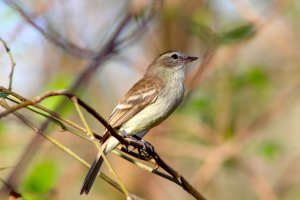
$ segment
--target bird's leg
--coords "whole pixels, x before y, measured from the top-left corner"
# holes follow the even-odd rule
[[[154,148],[152,144],[144,140],[141,140],[142,143],[143,141],[143,149],[140,149],[141,153],[142,153],[147,156],[150,156],[154,154]]]
[[[129,138],[135,141],[139,141],[142,142],[143,146],[143,148],[142,149],[138,149],[138,152],[140,156],[143,155],[145,155],[147,158],[149,155],[153,155],[154,151],[154,149],[153,145],[148,142],[144,140],[140,137],[137,135],[130,136],[123,130],[121,130],[120,133],[123,137],[128,138]],[[127,145],[125,147],[128,152],[132,150],[134,149],[129,149]]]
[[[142,142],[144,147],[143,148],[143,149],[144,150],[138,149],[139,156],[141,157],[143,155],[141,154],[145,152],[142,151],[145,150],[146,146],[145,148],[145,142],[142,138],[137,135],[134,135],[133,138],[138,141],[141,141]]]
[[[131,136],[127,134],[125,130],[120,130],[120,134],[125,138],[129,138],[134,141],[142,141],[141,138],[135,135]],[[135,149],[134,148],[134,147],[130,149],[129,146],[130,145],[125,145],[126,151],[129,152]]]
[[[143,147],[142,149],[138,149],[138,150],[139,155],[143,155],[142,154],[146,156],[150,156],[149,155],[153,154],[154,150],[154,149],[153,145],[148,142],[144,140],[140,137],[138,135],[135,135],[131,137],[134,138],[134,139],[143,143]]]

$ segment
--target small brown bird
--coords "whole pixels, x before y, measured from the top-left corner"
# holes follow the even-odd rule
[[[113,111],[108,121],[112,127],[116,129],[121,134],[125,134],[129,136],[136,135],[141,138],[152,128],[158,125],[170,115],[178,106],[182,100],[184,93],[184,83],[186,65],[199,58],[185,55],[184,53],[177,51],[169,51],[158,56],[148,67],[142,79],[139,80],[126,94]],[[83,183],[80,194],[88,194],[91,188],[103,162],[103,159],[100,152],[99,152],[88,173]],[[119,141],[115,138],[106,130],[105,131],[101,143],[104,153],[107,154],[119,145]]]

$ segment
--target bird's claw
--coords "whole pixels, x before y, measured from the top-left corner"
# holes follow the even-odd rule
[[[146,155],[147,157],[151,155],[151,153],[152,155],[154,151],[154,147],[148,142],[142,139],[141,141],[143,144],[143,148],[141,149],[139,149],[139,153],[142,154]]]
[[[142,142],[143,148],[140,149],[139,147],[138,152],[140,156],[144,155],[144,156],[148,157],[152,154],[154,153],[154,147],[148,142],[144,140],[136,135],[130,136],[123,130],[119,132],[121,133],[121,135],[125,137],[129,138],[135,141],[139,141]],[[127,152],[129,152],[134,149],[129,149],[129,145],[125,145],[125,148]]]

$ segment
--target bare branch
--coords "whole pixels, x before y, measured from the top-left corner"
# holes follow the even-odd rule
[[[1,37],[0,40],[3,44],[8,55],[11,62],[11,70],[9,74],[9,82],[8,89],[10,90],[12,89],[12,85],[14,72],[15,66],[16,64],[13,57],[11,52],[10,49],[5,41],[5,39],[4,41]]]
[[[70,85],[69,91],[74,92],[79,89],[82,84],[87,84],[93,75],[96,70],[109,58],[118,52],[118,46],[116,45],[116,41],[122,32],[128,25],[133,16],[132,14],[126,14],[123,21],[117,28],[111,39],[107,41],[106,45],[97,52],[96,55],[86,67],[84,71],[80,73],[80,74],[71,86]],[[20,174],[23,173],[30,160],[37,151],[38,146],[40,146],[39,136],[35,136],[31,141],[26,148],[20,158],[16,166],[8,178],[7,182],[12,185],[16,185],[19,180]],[[49,124],[49,120],[47,120],[41,124],[39,128],[40,132],[44,133]],[[56,112],[60,111],[63,108],[66,101],[61,101],[58,105],[54,110]],[[10,3],[14,1],[4,0],[8,3]],[[0,193],[4,191],[1,189]],[[148,22],[151,20],[149,18]]]
[[[154,147],[150,143],[134,139],[133,138],[123,137],[117,133],[111,125],[100,115],[92,108],[79,98],[73,94],[67,91],[53,91],[37,97],[30,101],[25,101],[22,106],[16,106],[7,110],[6,114],[14,112],[14,113],[19,109],[23,108],[23,107],[36,104],[49,97],[54,96],[62,95],[68,97],[71,101],[75,98],[79,105],[83,107],[86,111],[96,118],[110,133],[113,137],[117,138],[122,145],[128,146],[132,146],[140,150],[146,151],[148,155],[150,155],[155,161],[157,165],[163,169],[168,173],[176,179],[172,180],[197,199],[202,200],[206,200],[186,179],[163,160],[160,157],[154,150]],[[158,172],[154,174],[159,174],[161,177],[168,178]],[[18,104],[21,105],[23,104]]]
[[[60,47],[66,51],[67,52],[74,56],[85,58],[90,58],[94,56],[95,56],[96,52],[82,48],[74,44],[61,36],[58,36],[58,33],[52,34],[48,31],[41,27],[33,18],[33,14],[26,11],[25,10],[21,5],[14,0],[4,0],[5,3],[10,6],[14,9],[31,25],[36,29],[46,38],[54,44]]]

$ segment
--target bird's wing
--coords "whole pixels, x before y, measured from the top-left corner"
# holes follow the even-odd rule
[[[113,128],[117,128],[121,126],[131,118],[156,100],[158,96],[159,92],[162,88],[163,84],[162,80],[156,77],[145,77],[137,82],[127,93],[119,103],[113,111],[110,117],[108,122]],[[110,134],[106,130],[103,136],[101,143],[103,144],[108,138]]]

